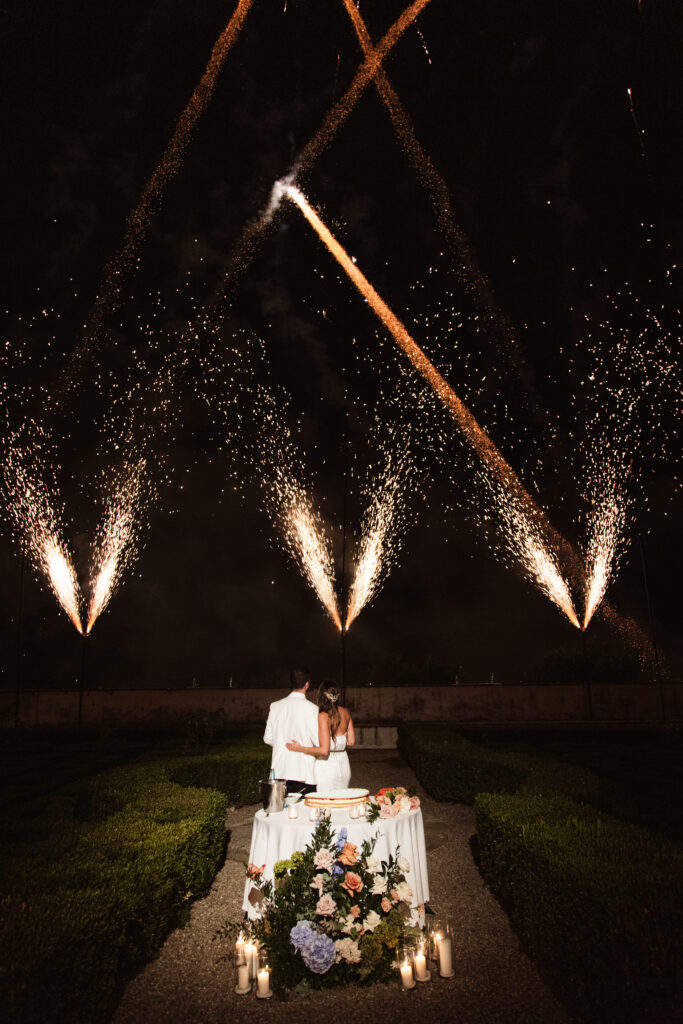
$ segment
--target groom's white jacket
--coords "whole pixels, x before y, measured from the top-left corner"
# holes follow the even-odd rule
[[[296,740],[305,746],[318,746],[318,707],[307,699],[304,693],[293,691],[286,697],[271,704],[264,735],[264,742],[273,747],[271,763],[275,778],[294,780],[314,785],[315,760],[313,756],[289,751],[285,744],[291,740]]]

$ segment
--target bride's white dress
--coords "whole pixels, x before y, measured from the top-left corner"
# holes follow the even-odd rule
[[[316,789],[320,792],[326,792],[331,790],[348,788],[351,776],[351,771],[349,759],[346,749],[347,735],[331,737],[329,758],[325,759],[316,759],[315,767]]]

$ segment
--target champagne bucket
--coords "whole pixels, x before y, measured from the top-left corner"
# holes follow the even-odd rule
[[[286,780],[282,779],[260,780],[262,804],[264,810],[266,814],[279,812],[283,810],[286,793]]]

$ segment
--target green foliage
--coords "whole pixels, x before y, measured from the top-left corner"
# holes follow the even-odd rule
[[[187,758],[174,756],[124,765],[42,796],[36,791],[21,811],[14,805],[2,831],[0,879],[2,914],[0,929],[0,991],[5,1019],[21,1024],[71,1022],[94,1024],[108,1020],[126,981],[157,953],[169,930],[187,919],[191,899],[207,890],[219,864],[225,841],[226,805],[254,802],[254,781],[263,776],[264,747],[248,737],[225,749],[212,749]]]
[[[683,918],[683,852],[664,838],[623,823],[559,794],[479,794],[476,803],[481,873],[509,911],[519,935],[535,955],[567,1004],[587,1021],[649,1023],[680,1020],[683,1013],[680,984],[680,967],[683,957],[680,922]]]
[[[214,937],[233,941],[238,929],[247,931],[266,952],[272,971],[274,991],[283,998],[290,989],[305,990],[388,980],[394,977],[395,951],[400,939],[417,931],[408,925],[410,892],[405,893],[405,876],[398,859],[392,856],[387,862],[371,859],[375,841],[365,841],[359,850],[346,842],[346,829],[336,836],[329,820],[322,818],[305,850],[294,854],[288,861],[278,862],[275,882],[254,880],[264,902],[263,918],[248,924],[226,923]],[[291,932],[300,922],[309,923],[317,941],[337,943],[337,961],[327,964],[323,973],[317,973],[307,965],[306,956],[292,943]],[[343,958],[344,940],[347,945],[357,943],[361,958],[355,962]],[[330,914],[317,914],[317,905],[322,896],[332,901]],[[316,855],[323,850],[327,859],[315,863]],[[374,888],[380,878],[382,893]],[[344,888],[352,880],[353,889]],[[382,906],[385,894],[388,902]]]
[[[683,913],[683,852],[662,836],[608,815],[604,809],[617,809],[627,817],[631,806],[626,789],[618,787],[614,779],[582,766],[525,751],[478,745],[445,727],[403,727],[398,731],[401,751],[430,793],[440,799],[475,802],[480,866],[483,876],[506,908],[517,931],[570,1007],[588,1021],[657,1024],[681,1019],[681,953],[680,921]]]

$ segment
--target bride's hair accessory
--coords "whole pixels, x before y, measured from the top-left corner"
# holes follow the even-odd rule
[[[327,699],[332,703],[337,703],[339,699],[339,695],[336,693],[327,691],[323,691],[323,696]]]

